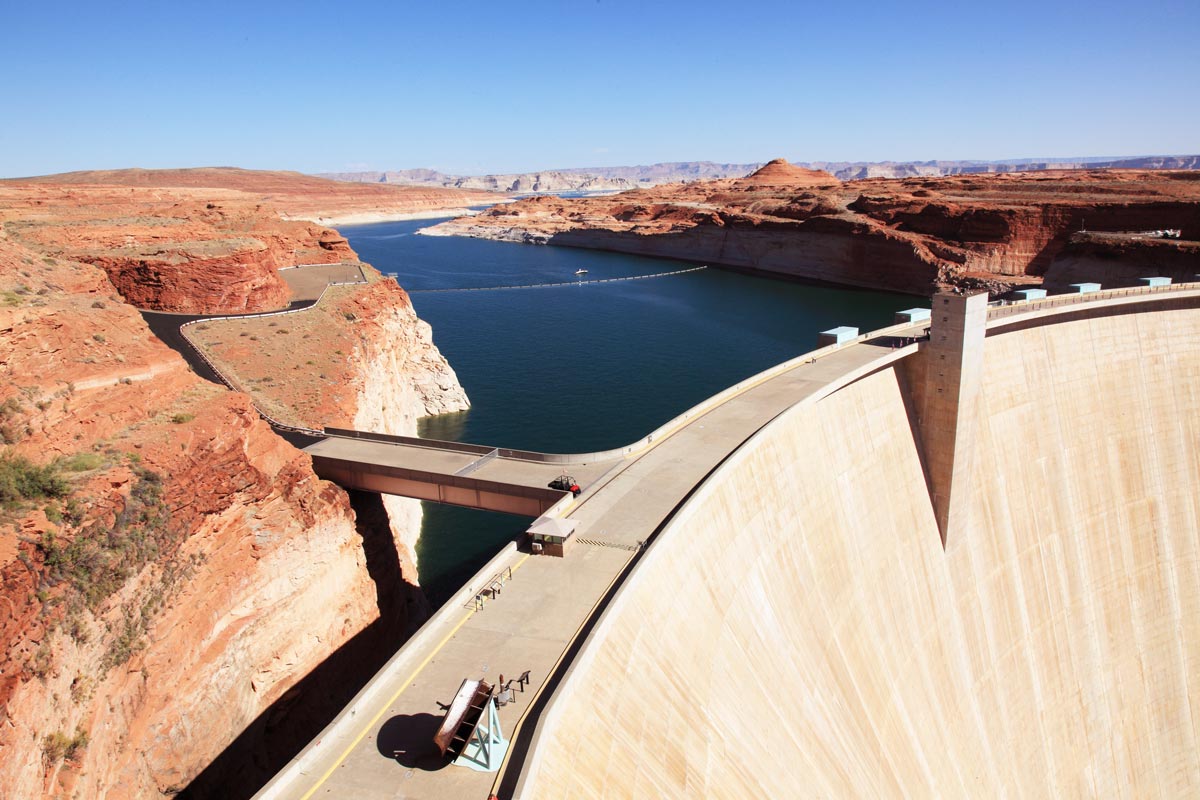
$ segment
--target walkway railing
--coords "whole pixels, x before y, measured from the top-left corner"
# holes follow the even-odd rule
[[[470,603],[466,606],[475,610],[481,610],[485,607],[487,598],[495,599],[500,594],[505,583],[512,579],[512,568],[511,564],[485,581],[483,587],[475,594]]]
[[[1191,290],[1200,290],[1200,281],[1159,286],[1132,287],[1055,295],[1036,299],[1012,301],[995,301],[989,304],[988,321],[995,320],[1039,310],[1092,303],[1111,299],[1145,297],[1160,294]]]

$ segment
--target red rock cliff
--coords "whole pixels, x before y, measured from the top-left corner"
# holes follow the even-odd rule
[[[40,236],[55,217],[30,222],[31,199],[16,211],[5,209],[7,224],[0,240],[0,466],[6,511],[0,522],[0,753],[0,784],[15,797],[85,796],[138,797],[172,793],[186,786],[249,725],[341,646],[378,619],[377,591],[369,571],[346,492],[314,477],[308,457],[281,440],[258,417],[249,398],[196,378],[179,356],[156,340],[99,267],[56,254]],[[369,338],[374,331],[363,334],[364,361],[382,369],[402,369],[404,356]],[[131,209],[112,207],[89,241],[99,258]],[[405,302],[396,312],[375,308],[381,326],[399,326],[420,341],[420,325]],[[181,256],[194,258],[211,240],[188,220],[178,223]],[[31,476],[58,458],[49,491],[18,489],[11,476]],[[402,414],[416,415],[437,404],[438,381],[431,377],[429,401]],[[382,374],[362,378],[363,385],[390,379]]]
[[[430,327],[416,316],[407,294],[392,279],[382,279],[372,268],[363,268],[372,282],[363,285],[331,287],[319,305],[285,317],[206,321],[202,326],[190,326],[188,336],[239,386],[246,387],[263,410],[285,423],[316,429],[329,426],[415,437],[419,417],[467,409],[469,402],[453,370],[433,344]],[[387,495],[383,498],[407,581],[416,584],[415,545],[420,528],[420,503]]]
[[[837,283],[925,294],[939,287],[980,285],[996,288],[1040,281],[1075,231],[1182,228],[1186,239],[1200,238],[1200,180],[1188,172],[1086,171],[841,182],[826,173],[797,168],[777,159],[747,178],[660,186],[606,197],[570,199],[533,198],[439,225],[426,233],[607,249],[688,260]]]

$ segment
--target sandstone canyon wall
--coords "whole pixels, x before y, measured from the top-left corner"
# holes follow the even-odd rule
[[[126,207],[109,206],[90,223],[82,211],[60,226],[68,238],[59,242],[45,232],[63,222],[26,192],[14,201],[6,185],[0,251],[0,391],[4,509],[0,522],[1,628],[4,652],[0,673],[0,784],[15,796],[142,797],[179,792],[267,711],[293,702],[297,684],[341,647],[377,622],[381,587],[375,584],[350,502],[344,490],[315,478],[308,457],[270,431],[246,396],[203,381],[155,337],[101,269],[77,257],[73,227],[109,230],[87,244],[99,253],[130,217],[134,238],[172,216],[149,211],[139,190]],[[349,397],[339,409],[345,419],[409,430],[417,416],[466,401],[399,287],[382,280],[357,300],[364,325],[355,330]],[[214,264],[197,256],[212,244],[213,228],[194,224],[191,213],[220,212],[185,195],[174,200],[185,223],[164,222],[159,226],[186,229],[179,266],[190,263],[200,286]],[[396,535],[409,541],[418,522],[407,508]],[[270,211],[257,217],[248,210],[243,222],[273,229]],[[318,239],[331,233],[303,225]]]
[[[331,288],[318,306],[292,315],[233,320],[213,320],[189,328],[189,336],[236,385],[248,391],[265,411],[284,423],[315,429],[329,426],[415,437],[419,417],[464,410],[470,405],[453,371],[433,343],[430,327],[416,316],[407,294],[394,282],[365,267],[369,284]],[[415,543],[420,527],[420,502],[391,496],[384,497],[406,578],[415,585]]]
[[[424,233],[473,236],[509,241],[607,249],[759,271],[782,276],[922,294],[946,287],[978,287],[1000,292],[1019,285],[1039,284],[1080,228],[1096,231],[1142,231],[1165,228],[1182,229],[1184,239],[1200,239],[1200,183],[1195,172],[1091,171],[842,182],[827,173],[802,169],[777,160],[744,179],[661,186],[602,198],[531,198],[427,229]]]
[[[1074,320],[992,334],[986,339],[969,527],[942,547],[909,414],[914,388],[903,366],[877,372],[813,404],[794,407],[763,429],[715,472],[675,516],[607,609],[545,713],[521,797],[757,797],[1194,796],[1200,786],[1200,721],[1193,711],[1200,688],[1200,509],[1195,494],[1200,475],[1200,310],[1182,309]]]

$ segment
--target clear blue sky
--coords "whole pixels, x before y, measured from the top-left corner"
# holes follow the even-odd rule
[[[794,160],[899,160],[1200,153],[1200,2],[926,3],[591,0],[455,2],[286,2],[5,0],[0,47],[5,111],[0,119],[0,177],[96,168],[222,165],[307,171],[431,167],[458,174],[683,160],[759,161],[782,155]]]

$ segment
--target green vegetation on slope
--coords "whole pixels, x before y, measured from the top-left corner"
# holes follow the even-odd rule
[[[60,475],[57,464],[37,465],[20,455],[7,451],[0,455],[0,504],[6,509],[14,509],[26,501],[63,497],[69,493],[69,483]]]

